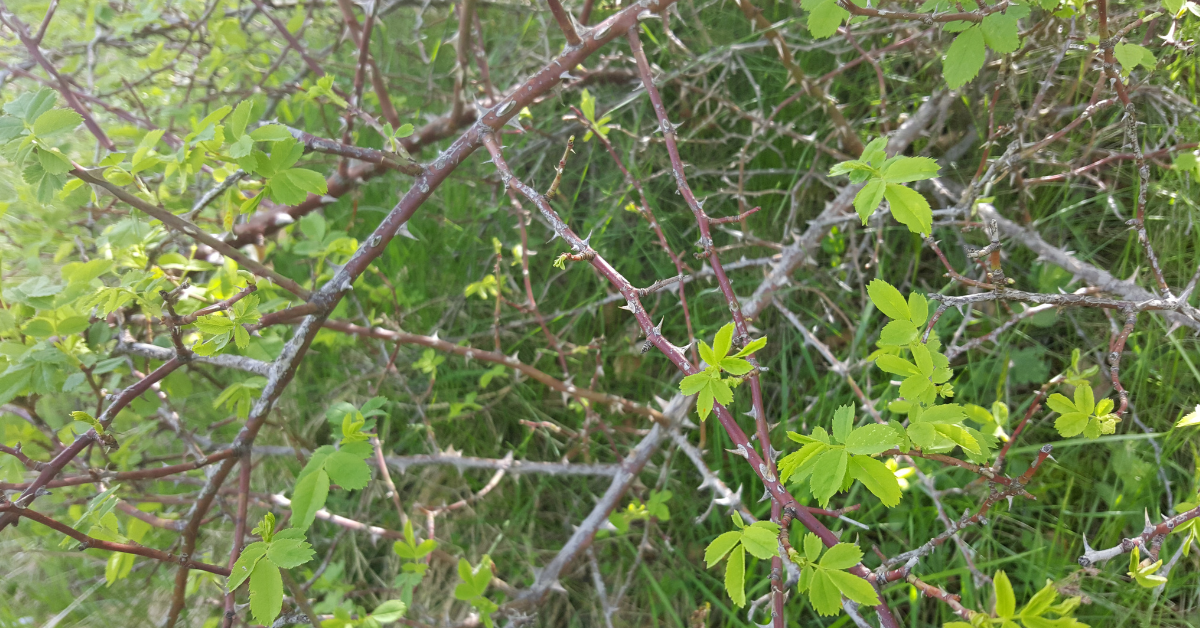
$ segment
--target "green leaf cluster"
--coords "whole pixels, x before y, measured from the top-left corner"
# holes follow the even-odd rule
[[[114,583],[127,577],[131,572],[137,558],[135,554],[120,552],[113,552],[107,559],[105,567],[105,576],[106,586],[110,586]],[[126,532],[123,536],[119,535],[115,540],[128,543],[141,543],[145,536],[151,529],[151,525],[131,516],[126,523]]]
[[[888,404],[891,412],[908,416],[909,424],[905,429],[895,419],[889,423],[902,438],[901,450],[915,446],[926,452],[941,453],[960,446],[973,461],[985,461],[998,443],[993,431],[986,433],[963,424],[967,416],[963,407],[957,404],[934,405],[938,398],[953,397],[953,390],[949,381],[953,375],[947,357],[940,352],[940,341],[935,333],[931,333],[927,342],[920,342],[920,327],[926,323],[928,302],[924,296],[913,292],[906,300],[892,285],[877,278],[868,285],[868,294],[873,304],[892,320],[883,328],[878,344],[881,349],[872,355],[878,368],[886,372],[903,377],[899,389],[900,399]],[[913,356],[911,361],[899,356],[905,349]]]
[[[862,605],[874,606],[880,603],[876,590],[867,580],[845,571],[860,563],[863,554],[859,546],[849,543],[838,543],[823,552],[825,545],[816,534],[808,533],[804,540],[804,553],[802,557],[794,549],[792,558],[802,569],[797,588],[800,593],[807,592],[812,606],[820,616],[830,616],[838,614],[842,607],[842,596]]]
[[[403,618],[410,604],[402,600],[393,599],[384,602],[375,608],[371,613],[367,614],[360,608],[360,612],[357,617],[353,617],[345,608],[339,607],[334,610],[334,618],[322,620],[320,628],[374,628],[399,621]]]
[[[736,378],[722,379],[722,372],[727,372],[735,376],[742,376],[753,370],[753,365],[746,358],[766,345],[767,339],[763,337],[752,341],[734,355],[728,355],[731,349],[734,324],[729,322],[716,333],[711,348],[704,340],[699,341],[699,353],[706,366],[703,371],[684,377],[680,383],[680,391],[685,395],[697,394],[696,411],[701,420],[706,420],[713,408],[715,402],[727,407],[733,400],[732,389],[742,382]]]
[[[1155,573],[1163,566],[1163,560],[1152,561],[1148,558],[1141,561],[1139,546],[1135,545],[1130,553],[1129,570],[1126,574],[1144,588],[1154,588],[1165,584],[1168,579]]]
[[[257,323],[262,315],[259,310],[259,297],[255,294],[250,294],[233,304],[232,309],[198,317],[195,322],[196,327],[204,336],[204,341],[192,348],[198,355],[209,356],[219,353],[233,340],[239,350],[244,350],[249,346],[250,336],[245,326]]]
[[[77,127],[84,119],[72,109],[55,109],[56,93],[53,89],[45,88],[38,91],[24,93],[3,105],[4,116],[0,116],[0,155],[10,161],[16,171],[20,171],[25,182],[35,187],[37,200],[48,204],[67,183],[66,175],[74,166],[71,160],[53,145],[52,138]]]
[[[611,118],[610,116],[604,116],[599,119],[596,118],[596,100],[585,87],[581,94],[580,109],[586,118],[602,137],[606,138],[611,129],[609,125]],[[583,142],[588,142],[593,136],[593,132],[590,127],[583,137]]]
[[[305,239],[297,241],[292,247],[292,252],[298,255],[317,259],[323,262],[326,258],[338,256],[348,256],[354,253],[358,245],[357,240],[348,236],[345,231],[329,229],[325,217],[318,213],[311,213],[301,218],[297,225],[300,232],[304,235]]]
[[[312,524],[317,512],[324,507],[331,484],[335,483],[345,490],[358,490],[366,487],[372,474],[364,459],[373,454],[373,447],[368,441],[369,436],[362,432],[365,422],[363,412],[345,413],[342,420],[342,437],[337,448],[327,445],[317,448],[297,478],[291,502],[293,526],[305,531]]]
[[[1061,394],[1051,394],[1046,403],[1051,410],[1060,414],[1055,423],[1055,427],[1062,437],[1072,437],[1082,434],[1087,438],[1094,439],[1103,434],[1111,434],[1115,432],[1116,424],[1121,420],[1119,416],[1113,413],[1114,403],[1108,398],[1096,400],[1090,384],[1082,382],[1076,385],[1072,400]]]
[[[1194,542],[1200,542],[1200,518],[1192,518],[1175,526],[1171,531],[1171,534],[1186,534],[1181,548],[1182,554],[1186,557],[1190,555],[1190,548]],[[1200,498],[1197,498],[1192,501],[1181,502],[1175,506],[1175,513],[1181,513],[1189,511],[1200,505]]]
[[[613,511],[607,519],[617,530],[621,534],[627,533],[631,524],[636,521],[646,521],[652,518],[662,521],[670,521],[670,510],[666,502],[671,499],[673,493],[667,489],[660,491],[651,491],[649,499],[644,503],[636,498],[623,509]]]
[[[830,169],[830,176],[847,174],[854,184],[864,184],[854,198],[855,208],[864,225],[885,198],[888,202],[892,215],[913,233],[928,234],[932,233],[932,209],[924,196],[903,184],[937,177],[939,169],[936,161],[926,157],[886,156],[887,137],[879,137],[868,144],[859,159],[840,162]]]
[[[492,562],[489,556],[485,554],[478,566],[474,567],[464,558],[460,558],[457,567],[458,576],[462,581],[456,587],[454,591],[454,597],[459,600],[467,602],[479,612],[481,620],[487,628],[493,628],[494,624],[491,614],[498,610],[499,606],[484,596],[493,576]]]
[[[248,417],[250,411],[260,392],[266,385],[267,379],[258,375],[241,381],[232,383],[221,392],[213,401],[213,408],[219,408],[223,406],[227,409],[234,411],[237,417],[244,420]]]
[[[429,566],[425,560],[438,546],[437,540],[427,539],[418,543],[415,536],[411,519],[405,521],[403,532],[404,538],[393,543],[393,550],[404,561],[401,566],[401,573],[396,578],[396,586],[401,589],[401,598],[406,604],[411,604],[413,592],[423,579]]]
[[[1016,607],[1016,597],[1010,581],[1004,571],[997,571],[993,578],[993,587],[995,599],[994,615],[979,613],[973,615],[970,623],[958,621],[945,623],[943,628],[1018,628],[1021,624],[1027,628],[1086,628],[1087,624],[1078,621],[1072,616],[1083,599],[1078,596],[1068,597],[1055,604],[1059,593],[1053,582],[1048,580],[1045,586],[1034,595],[1025,606],[1018,611]],[[1047,613],[1059,616],[1054,618],[1047,617]]]
[[[1115,45],[1113,51],[1115,57],[1122,67],[1122,76],[1129,76],[1134,68],[1140,65],[1148,71],[1153,71],[1157,64],[1157,59],[1149,49],[1137,44],[1122,42]]]
[[[312,547],[306,540],[303,530],[294,527],[276,533],[274,514],[268,513],[252,533],[260,535],[263,540],[249,544],[245,547],[232,568],[227,583],[227,590],[233,592],[244,582],[249,581],[250,608],[255,621],[269,626],[281,612],[283,597],[283,585],[280,570],[293,568],[308,562],[315,555]]]
[[[724,579],[725,588],[732,601],[739,607],[744,607],[746,600],[745,591],[746,553],[763,560],[769,559],[779,555],[779,543],[780,525],[767,521],[759,521],[747,526],[739,513],[733,513],[732,519],[736,529],[720,535],[707,546],[705,553],[706,566],[710,568],[728,557]]]
[[[781,458],[778,464],[781,482],[800,482],[808,478],[811,492],[824,508],[838,491],[848,489],[854,480],[858,480],[887,507],[894,507],[900,502],[902,494],[900,485],[893,471],[873,456],[903,444],[903,430],[896,425],[869,424],[854,429],[854,415],[852,405],[843,405],[835,412],[831,434],[822,427],[814,427],[809,436],[788,432],[789,438],[803,445],[799,450]]]

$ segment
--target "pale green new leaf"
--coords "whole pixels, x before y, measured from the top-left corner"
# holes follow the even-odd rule
[[[765,336],[751,341],[742,349],[731,357],[736,358],[743,358],[752,354],[763,348],[767,343],[767,338]]]
[[[887,507],[892,508],[899,504],[902,497],[902,490],[894,473],[883,463],[871,457],[855,455],[849,459],[849,470],[853,478],[859,481]]]
[[[768,521],[760,521],[746,527],[742,531],[742,546],[751,554],[760,559],[767,559],[778,555],[778,544],[779,525]]]
[[[810,32],[815,38],[822,39],[827,38],[836,33],[843,20],[850,16],[849,12],[839,6],[836,0],[802,0],[802,8],[809,12],[807,23]]]
[[[1076,412],[1069,412],[1058,417],[1055,422],[1055,427],[1062,437],[1073,437],[1083,432],[1087,427],[1089,423],[1089,416],[1085,414]]]
[[[841,406],[835,411],[832,428],[832,434],[837,443],[844,443],[849,436],[853,427],[854,419],[853,406],[847,404]]]
[[[870,217],[876,210],[883,199],[886,185],[885,181],[877,178],[873,178],[863,186],[856,195],[854,201],[854,207],[864,226]]]
[[[267,543],[259,541],[250,544],[243,548],[241,553],[232,568],[228,579],[227,590],[233,591],[252,574],[257,563],[266,553],[269,547]]]
[[[829,500],[841,487],[848,466],[848,455],[845,449],[834,449],[824,452],[816,462],[810,485],[813,495],[821,504],[823,508]]]
[[[923,195],[901,184],[888,183],[885,192],[885,197],[888,201],[893,216],[899,222],[907,226],[911,232],[929,235],[932,230],[932,210],[928,202]]]
[[[1149,70],[1154,70],[1156,66],[1157,61],[1153,53],[1148,49],[1140,45],[1122,42],[1116,45],[1113,50],[1114,55],[1122,67],[1122,74],[1127,77],[1134,68],[1140,65]]]
[[[883,181],[887,183],[904,183],[929,179],[937,176],[940,168],[935,160],[927,157],[899,157],[882,170],[881,176]]]
[[[325,469],[331,481],[348,490],[356,490],[364,488],[369,483],[371,474],[370,469],[362,458],[348,452],[339,450],[329,456],[325,464]]]
[[[740,608],[745,605],[745,593],[744,589],[745,573],[745,550],[739,545],[730,554],[727,562],[724,581],[726,590],[734,604]]]
[[[1090,416],[1095,410],[1095,401],[1093,391],[1090,385],[1082,383],[1076,387],[1074,394],[1074,405],[1077,411]]]
[[[299,479],[296,483],[291,502],[292,516],[292,525],[298,529],[305,530],[310,527],[318,511],[323,508],[327,497],[330,485],[330,479],[325,470],[322,468]]]
[[[397,621],[403,617],[407,610],[407,606],[402,600],[388,600],[375,608],[370,617],[381,624],[387,624]]]
[[[830,577],[830,571],[823,569],[819,569],[814,573],[812,581],[809,586],[809,597],[812,604],[817,613],[822,616],[830,616],[838,614],[841,609],[841,592]]]
[[[256,622],[268,626],[272,624],[282,608],[283,592],[282,580],[278,567],[268,560],[259,560],[254,569],[249,579],[250,601],[250,609]]]
[[[1075,404],[1069,399],[1063,395],[1056,393],[1049,396],[1046,401],[1046,405],[1055,412],[1062,414],[1077,412]]]
[[[899,346],[906,345],[914,341],[918,338],[919,331],[913,323],[907,320],[894,320],[886,324],[881,331],[879,342],[880,346],[885,345]]]
[[[862,559],[863,553],[857,545],[850,543],[839,543],[828,549],[820,561],[820,566],[827,569],[841,570],[848,569],[859,563]]]
[[[267,551],[267,557],[279,567],[286,569],[295,567],[307,563],[315,553],[310,544],[301,539],[281,539],[277,537],[273,541]]]
[[[1016,614],[1015,595],[1009,579],[1004,571],[997,571],[993,579],[993,585],[995,597],[995,607],[996,615],[1002,618],[1011,618]]]
[[[897,435],[889,426],[872,423],[855,429],[844,441],[847,451],[852,454],[867,455],[877,454],[897,446],[898,442]]]
[[[719,562],[736,546],[742,541],[742,531],[729,531],[720,535],[707,546],[705,553],[706,566],[710,568]]]
[[[706,371],[701,372],[686,376],[681,380],[679,388],[683,395],[690,395],[695,394],[706,388],[712,378],[710,374]]]
[[[830,571],[824,572],[841,593],[846,597],[860,604],[871,606],[878,605],[880,601],[874,587],[864,579],[844,571]]]
[[[1200,403],[1190,413],[1186,414],[1177,421],[1174,427],[1178,428],[1181,427],[1187,427],[1196,425],[1200,425]]]
[[[243,138],[248,121],[254,104],[248,100],[243,100],[237,106],[231,114],[226,122],[225,127],[226,134],[228,138],[236,142],[240,142]],[[246,140],[248,144],[253,143],[249,140]]]
[[[910,376],[921,375],[920,370],[912,363],[900,357],[888,354],[882,354],[876,360],[876,366],[885,372],[899,375]]]
[[[824,548],[824,545],[819,536],[813,533],[807,533],[804,539],[804,546],[805,558],[811,563],[815,562]]]
[[[33,133],[40,138],[48,137],[63,131],[73,129],[83,122],[82,116],[74,110],[68,109],[52,109],[40,115],[36,120],[33,126]]]
[[[876,278],[869,283],[867,288],[869,297],[874,305],[885,315],[894,320],[910,320],[911,314],[907,302],[897,289],[885,281]]]
[[[735,328],[734,323],[729,323],[724,326],[715,334],[712,348],[714,360],[713,364],[719,363],[728,355],[732,345],[732,338]]]

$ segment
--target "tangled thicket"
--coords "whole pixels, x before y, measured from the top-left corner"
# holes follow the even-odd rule
[[[1191,625],[1197,615],[1197,397],[1197,200],[1200,68],[1193,56],[1200,6],[1190,0],[1001,0],[904,2],[709,0],[519,4],[478,0],[148,0],[0,3],[0,565],[0,625],[610,626],[899,625],[1013,626]]]

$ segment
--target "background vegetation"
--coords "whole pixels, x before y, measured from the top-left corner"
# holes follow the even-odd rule
[[[155,0],[51,3],[15,1],[0,7],[0,95],[10,116],[43,87],[61,110],[77,97],[105,138],[75,124],[43,140],[74,163],[53,189],[7,149],[0,173],[0,374],[0,480],[12,501],[55,455],[90,428],[71,413],[101,414],[111,394],[137,383],[175,354],[160,291],[179,287],[179,316],[239,294],[247,269],[93,185],[65,183],[122,151],[129,177],[90,175],[188,220],[309,291],[332,280],[414,183],[411,169],[433,164],[454,169],[344,295],[311,346],[254,442],[248,492],[232,474],[210,508],[191,559],[228,568],[243,496],[251,527],[270,511],[280,518],[310,451],[341,440],[344,406],[384,399],[368,425],[391,460],[393,491],[376,465],[364,490],[332,489],[325,507],[342,522],[318,518],[307,534],[316,557],[291,571],[319,616],[357,617],[391,599],[406,599],[411,625],[472,625],[482,608],[454,598],[459,558],[496,565],[486,597],[502,607],[497,621],[545,626],[747,626],[768,621],[734,605],[703,555],[737,505],[761,520],[772,516],[759,479],[718,424],[690,415],[677,440],[666,439],[616,503],[616,514],[534,605],[514,606],[608,490],[614,470],[652,426],[645,415],[596,402],[504,365],[453,353],[452,345],[495,350],[572,387],[594,389],[679,418],[679,372],[647,339],[608,282],[580,261],[554,261],[569,250],[524,197],[517,208],[484,150],[452,164],[451,142],[561,51],[566,38],[543,3],[400,1],[369,3]],[[898,387],[869,361],[884,322],[865,290],[876,277],[908,292],[966,295],[981,290],[953,280],[925,241],[881,211],[863,225],[839,195],[848,181],[827,172],[873,138],[910,128],[908,155],[937,159],[939,177],[912,185],[933,205],[934,235],[952,268],[982,282],[986,271],[965,253],[990,241],[982,229],[991,211],[1040,235],[1041,242],[1003,230],[1002,268],[1014,288],[1047,294],[1080,290],[1138,302],[1129,285],[1161,293],[1135,228],[1140,180],[1133,146],[1141,142],[1149,171],[1145,224],[1167,284],[1187,302],[1197,269],[1197,84],[1195,4],[1108,2],[1113,32],[1157,11],[1123,35],[1156,58],[1126,74],[1137,131],[1131,137],[1123,104],[1087,108],[1116,94],[1103,66],[1095,2],[1036,2],[1019,21],[1019,45],[1004,55],[992,48],[978,77],[951,90],[942,69],[956,33],[941,22],[863,16],[818,39],[807,3],[685,0],[640,22],[642,43],[675,124],[690,186],[713,218],[757,212],[713,227],[714,243],[738,297],[765,296],[752,312],[766,417],[776,449],[795,451],[784,432],[828,428],[839,405],[886,410]],[[1055,448],[1028,488],[1033,498],[998,503],[986,520],[922,558],[913,572],[979,612],[992,610],[992,585],[972,575],[1006,571],[1021,604],[1052,579],[1062,594],[1084,596],[1075,618],[1093,626],[1184,626],[1198,622],[1197,554],[1179,557],[1180,534],[1167,537],[1162,558],[1177,557],[1164,588],[1140,588],[1126,576],[1123,560],[1081,569],[1083,547],[1108,548],[1196,500],[1196,434],[1172,425],[1197,404],[1197,321],[1184,313],[1140,315],[1119,359],[1130,408],[1111,436],[1062,439],[1049,408],[1036,411],[1009,453],[1011,476],[1025,471],[1045,442]],[[710,338],[731,319],[691,211],[677,189],[661,131],[626,41],[621,36],[560,76],[500,130],[508,164],[521,182],[548,190],[569,135],[575,138],[552,207],[635,287],[676,276],[675,254],[688,274],[686,313],[674,285],[643,296],[645,310],[671,343]],[[946,310],[933,329],[953,355],[955,402],[1007,407],[1009,434],[1045,383],[1069,368],[1076,349],[1099,397],[1113,397],[1108,355],[1124,321],[1120,311],[993,302]],[[178,566],[141,555],[124,564],[27,518],[0,533],[0,626],[159,626],[172,617]],[[89,447],[62,475],[149,470],[198,460],[237,439],[269,376],[194,360],[133,399],[108,427],[120,448]],[[905,490],[899,507],[887,508],[860,485],[835,497],[829,508],[859,507],[822,522],[866,551],[868,568],[939,535],[991,490],[968,470],[921,459],[893,458]],[[181,552],[181,531],[214,465],[164,477],[113,479],[51,489],[32,508],[71,526],[98,493],[117,486],[116,535],[165,552]],[[246,132],[272,122],[310,135],[297,165],[330,181],[303,203],[262,192],[263,175],[219,187],[237,168],[228,120],[222,145],[206,115],[251,102]],[[938,625],[957,618],[951,608],[902,579],[880,589],[904,626]],[[184,624],[220,625],[226,606],[224,577],[186,569]],[[299,319],[278,316],[220,352],[267,362],[280,356]],[[303,299],[260,277],[255,294],[263,316],[303,304]],[[794,591],[787,602],[788,625],[847,626],[851,616],[821,617]],[[439,547],[420,561],[406,561],[393,549],[406,524]],[[317,150],[311,136],[385,153],[391,167]],[[1027,146],[1068,128],[999,176],[983,176],[1018,139]],[[746,598],[769,594],[769,566],[751,558]],[[630,177],[578,119],[583,110],[599,124]],[[588,2],[589,25],[618,14],[626,5]],[[751,431],[749,393],[740,388],[730,410]],[[897,2],[874,7],[906,11],[988,10]],[[405,592],[405,562],[428,563],[423,582]],[[72,278],[90,260],[112,260],[101,276]],[[346,333],[346,324],[405,332],[407,337]],[[356,41],[373,15],[367,72]],[[546,468],[497,472],[505,456]],[[192,325],[180,337],[190,347],[214,335]],[[237,623],[253,623],[244,591],[236,597]],[[1129,283],[1096,285],[1096,268]],[[385,85],[395,120],[374,88]],[[526,298],[524,257],[536,310]]]

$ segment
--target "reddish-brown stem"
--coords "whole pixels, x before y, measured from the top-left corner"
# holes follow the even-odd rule
[[[251,473],[252,469],[250,452],[246,451],[241,457],[239,463],[239,480],[237,509],[235,517],[235,528],[232,547],[228,563],[231,572],[243,549],[246,532]],[[223,621],[223,628],[231,628],[235,615],[235,591],[228,591],[225,597],[225,610]]]
[[[466,89],[466,82],[467,68],[470,60],[472,22],[475,9],[475,0],[460,0],[457,9],[459,14],[458,39],[456,43],[457,63],[455,70],[455,78],[451,119],[458,120],[463,116],[467,100]]]
[[[660,245],[670,258],[680,276],[685,274],[685,267],[680,257],[670,246],[647,201],[647,197],[640,181],[631,174],[607,137],[598,132],[599,130],[577,107],[571,106],[577,121],[592,131],[593,135],[605,148],[623,175],[627,184],[634,188],[638,193],[640,212],[650,225],[657,237]],[[686,325],[692,362],[698,364],[699,360],[691,318],[684,285],[681,281],[678,290],[682,311]]]
[[[993,472],[999,473],[1003,468],[1006,455],[1021,433],[1032,416],[1040,407],[1050,388],[1066,379],[1061,373],[1053,378],[1039,389],[1022,419],[1013,431],[1009,438],[1000,449],[992,466]]]
[[[3,517],[22,517],[46,526],[74,539],[82,544],[81,549],[97,549],[138,555],[168,563],[179,564],[183,570],[201,570],[221,576],[229,576],[229,569],[197,561],[190,560],[186,554],[177,555],[132,543],[120,543],[96,539],[31,509],[17,507],[13,504],[7,503],[0,506]]]
[[[710,225],[725,224],[736,222],[740,222],[749,216],[761,210],[761,207],[757,206],[737,215],[720,218],[713,218],[709,217],[708,221]]]

